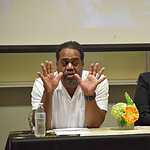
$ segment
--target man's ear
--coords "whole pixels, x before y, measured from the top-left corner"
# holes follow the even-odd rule
[[[84,68],[84,62],[82,62],[82,68]]]
[[[56,68],[58,71],[58,62],[56,62]]]

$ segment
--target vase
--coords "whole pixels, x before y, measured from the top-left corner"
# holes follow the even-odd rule
[[[118,129],[123,130],[133,130],[134,128],[134,123],[130,123],[130,124],[126,122],[123,118],[119,118],[118,117],[117,122]]]

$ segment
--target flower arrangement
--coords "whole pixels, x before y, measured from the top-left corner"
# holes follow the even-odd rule
[[[139,113],[137,108],[135,104],[131,98],[128,94],[129,93],[125,92],[125,97],[127,101],[127,103],[125,103],[121,102],[116,104],[112,107],[111,112],[112,116],[119,121],[119,125],[123,128],[122,129],[126,128],[124,129],[128,129],[129,126],[129,128],[131,127],[133,128],[134,123],[137,119],[138,121],[139,115]]]

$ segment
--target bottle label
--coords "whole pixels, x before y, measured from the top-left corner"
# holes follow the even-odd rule
[[[44,113],[35,113],[35,119],[45,119],[46,118],[46,114]]]

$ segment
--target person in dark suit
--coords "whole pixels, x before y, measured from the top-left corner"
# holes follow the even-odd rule
[[[139,111],[140,117],[139,115],[139,119],[135,122],[135,125],[140,126],[149,126],[150,124],[150,72],[144,72],[146,73],[141,73],[138,78],[138,83],[137,88],[135,94],[134,101]]]

